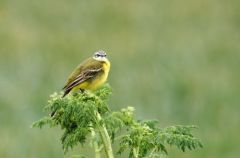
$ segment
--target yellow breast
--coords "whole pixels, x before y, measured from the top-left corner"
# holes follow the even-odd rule
[[[77,89],[76,90],[81,88],[84,89],[94,90],[101,86],[105,81],[106,83],[106,79],[107,80],[110,68],[110,62],[108,61],[104,61],[103,64],[103,73],[95,78],[95,79],[90,82],[84,82],[78,86],[73,89]]]
[[[87,89],[94,90],[96,89],[104,83],[105,83],[108,77],[109,72],[110,68],[110,63],[109,61],[105,61],[103,64],[103,74],[99,76],[94,80],[93,80],[91,84],[88,85]]]

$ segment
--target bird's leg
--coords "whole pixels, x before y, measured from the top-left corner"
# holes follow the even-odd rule
[[[85,90],[80,88],[79,91],[80,93],[84,93],[85,91]]]
[[[81,89],[75,90],[73,94],[75,95],[80,94],[85,94],[85,90],[80,88]]]

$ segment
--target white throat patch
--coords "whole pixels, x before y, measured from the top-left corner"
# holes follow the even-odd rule
[[[100,57],[102,56],[96,57],[95,56],[92,58],[98,61],[107,61],[109,60],[105,57]]]

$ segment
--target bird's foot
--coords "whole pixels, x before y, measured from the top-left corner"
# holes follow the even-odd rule
[[[79,89],[79,93],[85,93],[87,91],[84,89]]]

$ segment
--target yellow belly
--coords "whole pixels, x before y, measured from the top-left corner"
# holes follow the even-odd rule
[[[81,89],[91,90],[95,90],[99,87],[105,82],[106,82],[107,78],[108,78],[108,74],[110,69],[110,64],[107,60],[107,62],[103,64],[103,72],[104,70],[103,74],[102,74],[98,76],[94,79],[93,80],[84,82],[77,86],[73,88],[73,92],[74,91]]]

